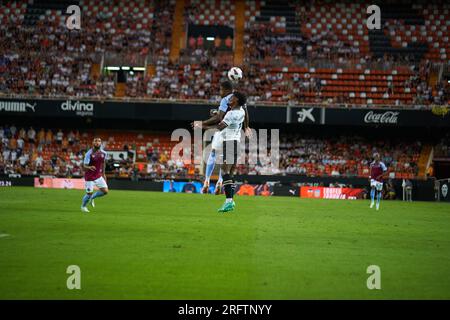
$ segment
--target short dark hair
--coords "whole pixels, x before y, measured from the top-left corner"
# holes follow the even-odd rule
[[[231,82],[232,81],[227,80],[223,80],[225,81],[222,81],[220,85],[221,87],[222,88],[226,90],[231,91],[233,90],[233,86]]]
[[[238,105],[240,106],[244,106],[246,103],[247,99],[246,95],[241,92],[234,92],[233,94],[238,100]]]

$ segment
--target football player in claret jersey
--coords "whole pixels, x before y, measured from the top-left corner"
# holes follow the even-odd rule
[[[219,124],[214,126],[206,126],[204,129],[216,128],[220,130],[219,134],[222,141],[221,154],[222,157],[221,168],[223,176],[223,185],[226,198],[225,202],[218,212],[226,212],[234,210],[235,206],[235,203],[233,199],[235,188],[235,186],[232,175],[235,166],[237,162],[239,150],[238,145],[240,141],[242,128],[247,129],[248,119],[247,120],[248,114],[244,109],[246,102],[246,96],[239,92],[234,92],[228,104],[229,110]]]
[[[376,210],[379,210],[380,202],[382,197],[383,183],[383,178],[387,171],[387,167],[384,163],[380,161],[380,155],[376,152],[373,157],[374,157],[374,161],[370,165],[370,175],[369,177],[371,189],[370,197],[371,195],[371,201],[370,208],[373,208],[375,201],[375,194],[377,198],[376,205]]]
[[[107,154],[104,150],[101,149],[102,141],[100,138],[94,138],[92,148],[87,151],[84,158],[83,167],[85,170],[85,185],[86,193],[83,198],[81,208],[82,212],[89,212],[87,205],[89,202],[94,208],[95,206],[94,199],[106,195],[108,192],[108,187],[106,182],[105,173],[105,169]],[[94,193],[94,186],[96,186],[99,190]]]

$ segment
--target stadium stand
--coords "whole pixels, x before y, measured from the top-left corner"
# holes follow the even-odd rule
[[[434,148],[434,157],[437,158],[441,158],[450,159],[450,134],[448,134],[444,137],[442,137],[442,138],[439,142]]]
[[[185,22],[198,25],[223,25],[227,26],[234,27],[235,18],[234,13],[235,6],[231,0],[218,1],[198,0],[189,0],[185,2],[185,16],[188,21]]]
[[[12,125],[0,127],[0,137],[2,144],[0,159],[0,173],[45,174],[64,177],[81,175],[81,167],[83,156],[95,135],[103,138],[107,152],[127,153],[128,157],[115,161],[119,166],[113,166],[112,161],[107,172],[111,176],[130,177],[137,174],[142,178],[199,178],[198,169],[192,164],[171,160],[171,151],[176,143],[169,140],[167,133],[150,132],[150,133],[111,131],[104,130],[96,131],[70,131],[58,129],[38,128],[19,128]],[[274,169],[256,165],[240,165],[236,171],[240,174],[249,174],[253,175],[276,174],[280,175],[293,174],[308,176],[367,177],[369,173],[369,167],[371,156],[375,151],[383,155],[383,160],[391,171],[390,178],[415,178],[418,173],[418,162],[422,146],[420,142],[408,143],[401,141],[374,141],[355,136],[345,136],[330,138],[317,138],[301,136],[293,134],[283,134],[280,143],[280,168]]]
[[[320,1],[311,4],[299,3],[289,6],[289,2],[256,1],[249,3],[246,13],[248,17],[246,41],[247,47],[245,60],[249,67],[246,73],[251,75],[245,84],[253,88],[250,82],[259,79],[254,86],[256,94],[252,98],[256,100],[286,101],[292,103],[311,102],[342,103],[386,105],[430,104],[448,104],[448,85],[437,85],[433,88],[426,82],[430,75],[431,64],[428,59],[421,59],[411,53],[418,52],[416,47],[402,50],[390,50],[390,44],[380,43],[361,22],[368,3],[335,3]],[[387,12],[391,13],[386,22],[391,34],[396,34],[389,22],[400,13],[391,7]],[[403,40],[403,45],[416,42],[417,38]],[[433,55],[436,61],[445,61],[446,55],[439,56]],[[422,23],[428,26],[431,22],[425,14]],[[301,33],[294,32],[296,23],[301,25]],[[441,30],[437,35],[442,42],[446,38]],[[422,26],[427,38],[426,30],[433,32],[436,28],[428,29]],[[280,21],[274,19],[281,16],[285,19]],[[437,92],[439,86],[447,88]],[[439,46],[439,39],[433,46]],[[315,65],[310,62],[316,61]]]
[[[411,106],[437,104],[448,104],[450,97],[449,85],[440,75],[449,55],[448,29],[450,25],[448,4],[439,1],[411,6],[405,5],[383,5],[383,30],[368,30],[363,23],[368,2],[355,3],[322,1],[270,1],[252,0],[245,2],[244,62],[242,66],[245,75],[243,85],[248,93],[250,103],[295,104],[302,103]],[[64,96],[110,98],[115,96],[140,99],[174,99],[206,101],[215,101],[219,82],[233,62],[233,40],[216,37],[208,48],[203,45],[209,41],[202,37],[188,37],[185,32],[180,39],[172,39],[172,31],[175,1],[137,0],[102,1],[82,0],[70,4],[79,4],[83,12],[83,31],[68,30],[65,25],[67,1],[55,2],[43,0],[25,1],[5,1],[0,4],[1,36],[0,53],[0,88],[3,95],[39,96]],[[234,27],[236,19],[234,1],[185,0],[183,9],[185,25]],[[120,65],[147,65],[146,71],[126,75],[125,81],[120,82],[116,73],[104,71],[100,67],[105,64]],[[175,61],[169,61],[172,41],[185,41]]]
[[[165,26],[171,26],[171,11],[166,8],[159,8],[156,14],[155,9],[158,4],[150,1],[120,1],[116,3],[105,1],[80,1],[80,5],[86,14],[83,31],[67,30],[62,14],[66,4],[42,1],[36,1],[28,6],[26,2],[8,2],[2,9],[0,16],[4,24],[1,29],[2,43],[0,49],[2,56],[0,65],[2,69],[2,78],[6,83],[3,92],[29,95],[52,96],[67,95],[81,97],[102,96],[111,97],[115,89],[111,84],[117,82],[113,74],[102,74],[97,78],[91,76],[94,67],[99,65],[103,54],[115,54],[129,61],[137,56],[150,54],[155,59],[163,60],[170,42],[170,33]],[[170,7],[171,3],[165,4]]]
[[[2,144],[0,159],[0,172],[5,174],[18,173],[27,175],[31,174],[50,175],[61,177],[82,176],[82,163],[84,154],[89,147],[94,136],[92,131],[81,132],[77,130],[70,131],[58,129],[51,129],[17,128],[12,125],[0,128],[0,137]],[[189,176],[193,178],[198,174],[194,166],[183,162],[170,160],[170,153],[174,145],[166,134],[150,133],[138,133],[107,131],[97,131],[94,135],[103,137],[105,144],[105,149],[112,153],[116,152],[119,159],[109,159],[107,171],[108,175],[118,177],[131,177],[139,173],[142,177],[153,178],[160,178],[164,177],[177,178]]]

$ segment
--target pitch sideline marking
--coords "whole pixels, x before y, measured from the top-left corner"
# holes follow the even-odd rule
[[[3,234],[0,234],[0,238],[5,238],[10,236],[10,234],[5,234],[7,233]]]

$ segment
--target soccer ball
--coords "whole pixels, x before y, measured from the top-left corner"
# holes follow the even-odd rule
[[[228,72],[228,77],[230,81],[236,82],[242,79],[243,75],[243,73],[241,69],[237,67],[232,67]]]

